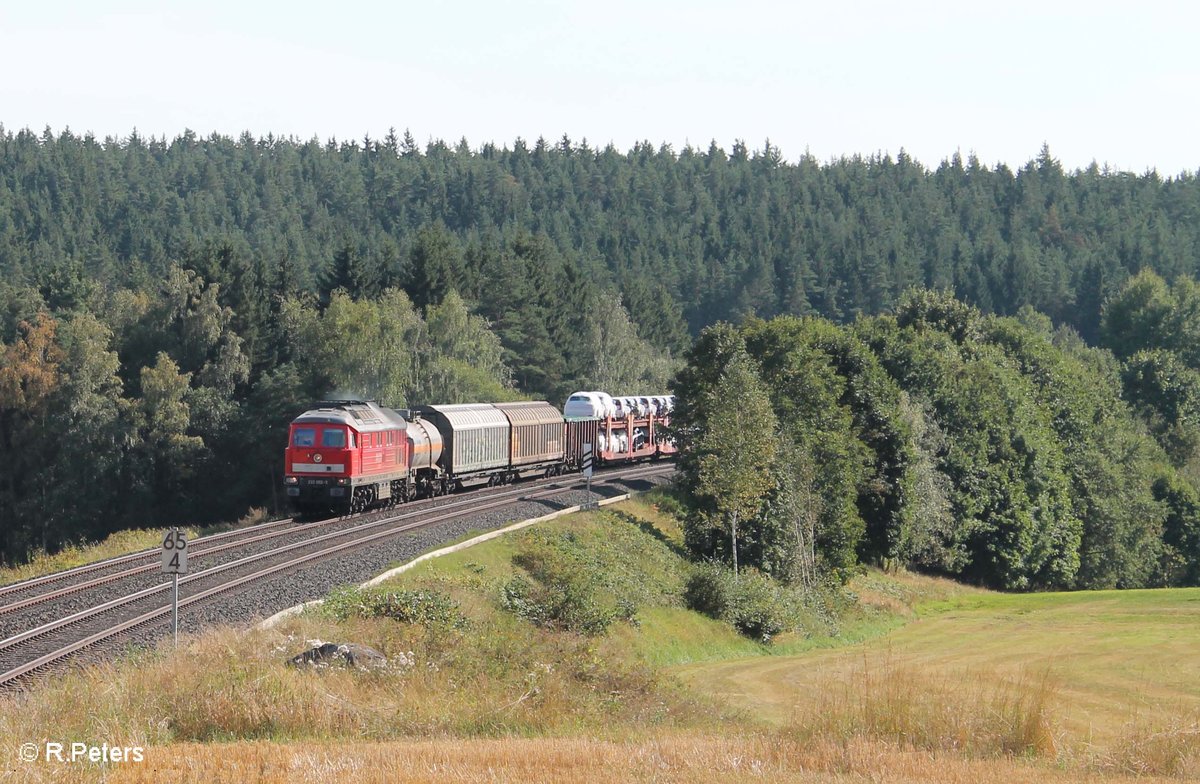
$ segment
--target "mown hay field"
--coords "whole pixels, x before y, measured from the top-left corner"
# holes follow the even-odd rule
[[[791,656],[769,656],[685,666],[678,671],[697,690],[743,708],[766,724],[813,736],[889,739],[920,747],[977,749],[984,753],[1015,751],[1099,771],[1200,776],[1200,588],[1009,595],[977,593],[917,605],[918,618],[884,636],[858,645]],[[1007,729],[1009,739],[989,744],[984,736]],[[1024,749],[1004,748],[1014,737],[1028,742]]]

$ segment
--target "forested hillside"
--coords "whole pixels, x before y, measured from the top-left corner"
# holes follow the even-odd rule
[[[904,156],[787,162],[772,146],[673,150],[644,143],[627,152],[567,140],[507,146],[419,145],[407,135],[329,143],[253,137],[106,138],[0,129],[0,446],[9,462],[0,482],[0,560],[128,526],[230,519],[253,506],[275,505],[285,423],[314,400],[338,392],[373,396],[389,404],[565,395],[578,388],[657,391],[665,386],[695,335],[712,322],[782,315],[827,317],[830,336],[860,317],[893,312],[908,287],[946,289],[984,313],[1014,314],[1027,305],[1118,353],[1107,374],[1124,374],[1119,395],[1180,466],[1193,451],[1191,353],[1157,334],[1131,344],[1116,319],[1102,331],[1101,309],[1140,269],[1156,269],[1166,280],[1138,278],[1152,311],[1183,292],[1177,279],[1196,272],[1200,251],[1200,187],[1192,175],[1173,179],[1098,170],[1065,173],[1047,150],[1018,171],[954,158],[930,169]],[[909,363],[893,336],[858,337],[898,379]],[[832,455],[819,480],[835,487],[857,486],[857,454]],[[873,557],[887,557],[893,532],[865,512]],[[1029,584],[1071,568],[1049,559],[1021,567]],[[940,391],[932,385],[912,393],[911,406],[935,405]],[[841,500],[895,512],[895,498]],[[843,563],[859,540],[838,533]],[[962,542],[931,542],[953,556]]]
[[[910,285],[949,290],[986,311],[1012,315],[1024,304],[1075,326],[1088,341],[1096,337],[1101,302],[1133,272],[1149,266],[1167,277],[1196,272],[1200,253],[1200,183],[1192,175],[1169,179],[1097,169],[1066,173],[1047,150],[1016,171],[956,157],[930,167],[905,156],[786,161],[773,146],[673,150],[644,143],[627,152],[565,140],[506,146],[430,143],[422,149],[409,136],[336,142],[244,137],[109,140],[0,130],[0,270],[6,279],[49,286],[54,278],[78,274],[134,286],[161,279],[172,262],[188,261],[215,244],[249,265],[259,286],[315,292],[348,283],[357,294],[372,295],[390,286],[406,286],[419,306],[452,288],[487,307],[521,273],[536,273],[514,296],[527,297],[543,283],[541,269],[562,266],[588,281],[618,290],[644,337],[677,350],[686,343],[680,312],[694,333],[706,324],[743,315],[814,314],[839,321],[887,310]],[[514,268],[505,251],[531,234],[545,239],[533,269]]]
[[[1200,438],[1200,367],[1185,336],[1200,328],[1200,288],[1188,278],[1169,288],[1154,272],[1141,274],[1105,305],[1103,333],[1122,344],[1123,363],[1106,349],[1087,347],[1070,328],[1054,329],[1049,319],[1027,307],[1015,317],[988,316],[944,293],[913,289],[902,298],[894,313],[839,326],[822,319],[786,317],[706,328],[693,348],[677,385],[681,470],[691,509],[686,539],[695,555],[751,566],[785,581],[813,582],[831,574],[847,578],[861,564],[901,564],[1003,589],[1123,588],[1200,584],[1200,495],[1196,485]]]

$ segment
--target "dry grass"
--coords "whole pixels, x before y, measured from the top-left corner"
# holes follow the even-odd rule
[[[1129,724],[1122,738],[1110,747],[1089,750],[1085,759],[1086,765],[1097,770],[1134,775],[1159,775],[1194,781],[1200,779],[1200,712],[1149,721],[1134,721]]]
[[[104,781],[113,784],[260,782],[267,784],[346,781],[362,784],[401,782],[513,782],[517,784],[613,784],[628,782],[867,782],[913,784],[935,781],[950,784],[1027,784],[1090,781],[1153,783],[1157,779],[1065,769],[1035,760],[1005,758],[982,760],[944,752],[917,751],[894,744],[863,739],[802,741],[769,733],[734,732],[726,733],[665,733],[657,737],[607,740],[586,737],[564,738],[440,739],[386,742],[181,744],[148,750],[146,761],[107,768],[30,765],[19,768],[21,782]]]
[[[0,696],[0,745],[62,738],[152,747],[180,741],[373,739],[451,735],[466,736],[561,734],[582,731],[605,734],[661,726],[711,726],[711,709],[658,682],[649,668],[628,663],[588,639],[544,632],[524,624],[474,625],[464,630],[429,630],[379,619],[336,622],[303,616],[270,631],[219,629],[183,641],[180,650],[141,654],[132,662],[91,667],[62,675],[21,696]],[[343,669],[299,670],[284,665],[287,658],[306,649],[312,639],[361,642],[383,651],[397,665],[379,673]]]
[[[920,672],[887,659],[880,663],[864,657],[862,664],[843,681],[828,684],[814,701],[803,706],[793,721],[793,732],[805,739],[820,738],[835,741],[861,739],[882,741],[913,749],[962,752],[975,756],[1017,755],[1056,758],[1062,745],[1061,733],[1053,717],[1058,700],[1057,685],[1049,672],[1024,675],[1014,681],[995,681],[989,678],[960,678],[928,672]]]

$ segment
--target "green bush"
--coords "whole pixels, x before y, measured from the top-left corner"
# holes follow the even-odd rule
[[[681,520],[685,519],[688,513],[688,509],[684,499],[678,491],[671,487],[667,487],[654,492],[650,499],[660,513]]]
[[[716,619],[728,622],[743,635],[765,643],[778,634],[796,627],[795,610],[796,597],[791,596],[788,590],[764,574],[751,570],[743,571],[736,579],[731,571],[712,562],[696,566],[684,589],[684,603],[688,608]]]
[[[730,610],[734,602],[732,574],[713,563],[706,563],[697,567],[685,584],[683,599],[687,608],[716,619],[725,620],[730,617]]]
[[[389,618],[403,623],[418,624],[432,628],[459,629],[466,626],[466,619],[459,610],[458,604],[450,597],[437,591],[423,590],[384,590],[349,587],[334,591],[325,602],[324,610],[339,621],[350,617],[371,618]]]
[[[735,602],[732,623],[741,634],[764,643],[790,627],[790,614],[787,606],[789,597],[768,577],[758,573],[748,572],[741,575],[736,583]]]
[[[619,614],[618,610],[601,606],[596,600],[594,592],[579,581],[569,580],[556,580],[549,582],[532,582],[518,575],[503,586],[500,603],[507,610],[541,627],[567,630],[590,635],[603,634]]]
[[[502,608],[543,628],[560,629],[591,635],[603,634],[615,620],[637,624],[638,607],[677,604],[682,586],[679,558],[661,537],[651,538],[643,528],[643,522],[627,514],[610,512],[599,513],[604,525],[600,528],[531,529],[514,538],[515,550],[511,563],[519,569],[518,575],[500,587],[498,602]]]

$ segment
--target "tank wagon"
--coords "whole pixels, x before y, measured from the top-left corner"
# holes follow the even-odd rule
[[[676,450],[665,429],[673,399],[669,396],[613,397],[601,392],[582,392],[571,395],[562,411],[545,401],[417,406],[410,410],[389,409],[369,400],[324,400],[292,421],[285,453],[285,490],[291,507],[298,513],[353,512],[374,506],[439,495],[468,486],[505,484],[527,476],[551,476],[581,469],[585,444],[592,444],[594,460],[599,464],[629,462],[672,455]]]

